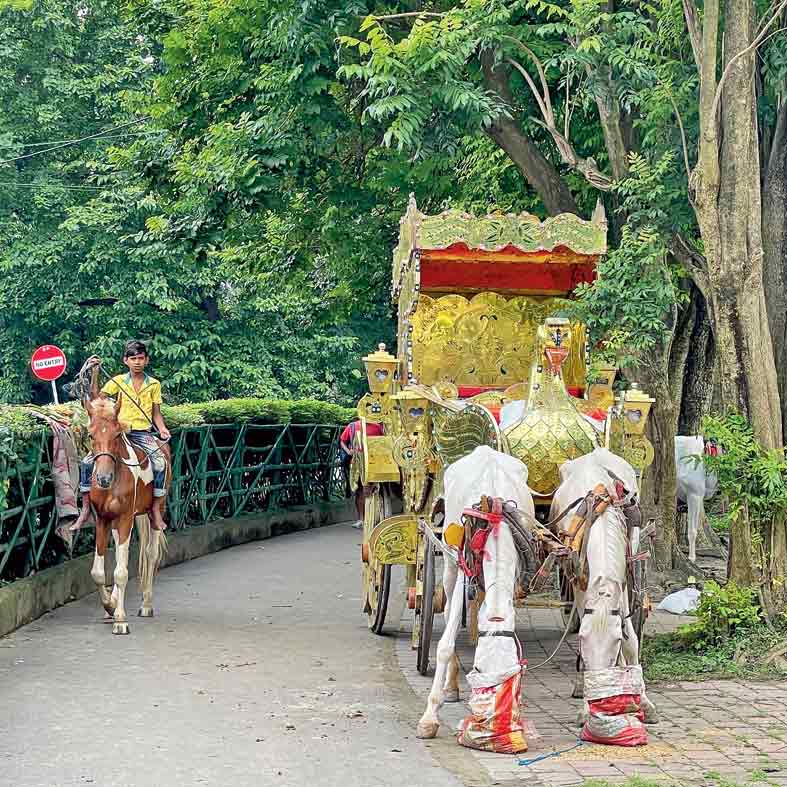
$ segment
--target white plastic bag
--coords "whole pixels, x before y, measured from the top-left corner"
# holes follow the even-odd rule
[[[678,591],[674,592],[665,597],[656,609],[678,615],[682,615],[691,614],[695,612],[699,604],[701,593],[697,588],[688,587]]]

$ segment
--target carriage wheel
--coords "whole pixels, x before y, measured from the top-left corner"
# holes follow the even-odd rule
[[[565,624],[568,624],[568,616],[573,609],[574,599],[573,585],[562,570],[558,569],[560,588],[560,595],[561,601],[570,605],[562,608]],[[568,633],[571,634],[578,634],[580,627],[580,618],[579,611],[575,610]]]
[[[435,569],[436,559],[434,545],[424,536],[424,555],[422,579],[422,592],[420,612],[416,617],[415,625],[419,626],[419,632],[417,656],[417,668],[419,673],[424,676],[428,674],[430,652],[434,619]]]
[[[391,565],[376,562],[374,570],[370,572],[370,581],[368,625],[372,632],[379,635],[382,633],[386,615],[390,591],[391,573]]]
[[[645,570],[642,561],[633,561],[633,587],[630,593],[629,600],[629,606],[631,614],[631,621],[641,648],[642,636],[645,622],[647,618],[649,602],[647,595],[644,591],[645,579]],[[639,590],[640,595],[637,600],[635,588]]]
[[[362,555],[366,557],[362,565],[362,589],[363,607],[367,615],[368,626],[375,634],[381,634],[384,626],[390,592],[391,566],[381,563],[375,559],[369,548],[371,533],[378,524],[391,515],[392,503],[390,492],[381,485],[369,486],[365,501]]]

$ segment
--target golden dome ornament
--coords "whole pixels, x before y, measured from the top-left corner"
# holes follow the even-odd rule
[[[572,334],[569,321],[561,318],[549,318],[537,330],[540,350],[532,367],[529,394],[522,417],[504,430],[511,453],[528,466],[528,484],[535,493],[546,497],[552,495],[560,483],[559,468],[565,462],[591,452],[599,445],[599,438],[595,429],[577,409],[567,391],[561,373],[563,363],[570,353]]]

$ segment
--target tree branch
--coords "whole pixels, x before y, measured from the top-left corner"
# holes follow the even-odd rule
[[[556,128],[554,117],[548,95],[548,88],[544,80],[546,96],[542,97],[537,88],[534,81],[525,68],[519,63],[511,58],[505,58],[507,62],[521,74],[527,83],[542,114],[543,120],[532,118],[532,120],[542,126],[551,135],[564,163],[582,174],[591,185],[602,191],[609,191],[613,184],[613,179],[599,170],[594,160],[590,158],[584,159],[578,155],[568,139]],[[527,50],[537,63],[537,58],[531,51]],[[542,75],[544,70],[539,65],[539,70]]]
[[[700,74],[702,70],[703,49],[701,36],[698,10],[694,0],[683,0],[684,15],[686,22],[696,66]]]
[[[781,32],[784,32],[787,28],[780,28],[766,35],[768,29],[779,17],[784,9],[787,8],[787,0],[783,0],[780,4],[773,15],[763,27],[757,37],[753,40],[751,44],[732,57],[725,68],[717,85],[712,107],[711,112],[711,118],[715,118],[723,90],[724,84],[734,64],[740,59],[750,53],[767,40]]]
[[[523,130],[516,111],[509,114],[501,115],[485,131],[514,163],[530,185],[535,189],[549,214],[554,215],[565,212],[576,212],[577,208],[576,203],[565,181],[552,163],[548,161],[530,137]],[[495,62],[490,52],[481,52],[480,58],[486,88],[495,94],[511,108],[513,102],[508,71]]]
[[[512,36],[504,36],[504,38],[513,42],[528,55],[531,61],[535,66],[538,72],[543,92],[543,101],[546,108],[544,112],[545,119],[554,126],[554,115],[552,106],[550,93],[543,65],[540,60],[531,49],[518,39]],[[516,66],[519,70],[525,73],[521,66],[514,61],[510,60],[511,64]],[[531,89],[535,90],[531,82]]]
[[[686,134],[681,115],[676,103],[670,91],[668,94],[670,101],[673,107],[680,130],[685,169],[687,176],[687,181],[691,179],[691,169],[689,159]],[[691,197],[689,193],[689,198],[691,202]]]
[[[710,293],[710,282],[708,271],[707,260],[698,252],[692,248],[680,233],[676,233],[668,244],[669,250],[673,257],[686,268],[692,280],[711,308]]]
[[[546,122],[549,123],[551,113],[547,106],[544,99],[538,91],[534,81],[525,68],[520,63],[508,57],[506,61],[518,71],[519,71],[529,86],[532,94],[536,101]],[[554,119],[552,116],[552,126]]]
[[[443,18],[446,14],[442,13],[419,11],[414,11],[410,12],[406,12],[395,14],[377,16],[372,14],[372,18],[378,21],[396,20],[396,19],[416,17],[422,17]]]

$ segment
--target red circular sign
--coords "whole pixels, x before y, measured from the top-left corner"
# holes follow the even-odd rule
[[[65,355],[61,349],[52,345],[43,345],[36,350],[31,359],[31,368],[34,375],[38,378],[45,381],[52,381],[56,380],[65,372],[67,363]]]

